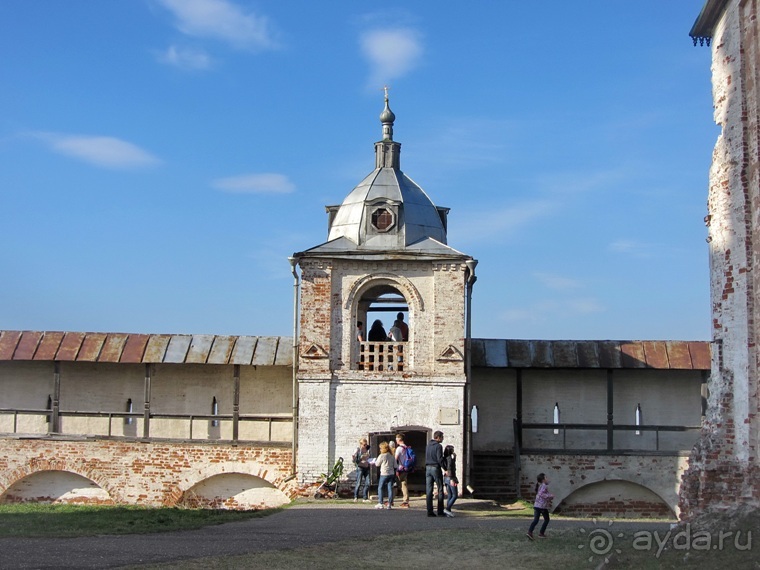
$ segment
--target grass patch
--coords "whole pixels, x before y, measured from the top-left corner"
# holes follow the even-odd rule
[[[239,521],[268,515],[279,510],[241,511],[171,508],[151,508],[132,506],[96,506],[23,503],[24,504],[0,504],[0,537],[69,537],[103,535],[140,534],[198,529],[206,526]]]
[[[459,530],[425,531],[338,542],[294,549],[264,552],[250,555],[205,558],[141,567],[164,570],[224,570],[242,568],[266,568],[270,570],[305,568],[312,570],[333,570],[340,567],[385,570],[389,567],[389,557],[397,562],[403,545],[404,566],[415,568],[451,567],[470,569],[499,569],[508,568],[531,569],[561,568],[565,570],[583,570],[600,567],[625,568],[640,570],[679,569],[684,567],[712,569],[716,568],[753,569],[758,567],[752,552],[733,549],[703,551],[664,549],[658,552],[656,543],[651,550],[635,549],[631,536],[624,540],[618,538],[607,556],[610,564],[604,565],[605,556],[590,552],[589,536],[578,529],[552,530],[550,539],[532,542],[528,541],[523,530]]]

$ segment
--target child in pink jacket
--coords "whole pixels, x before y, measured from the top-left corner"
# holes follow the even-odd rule
[[[536,496],[534,503],[534,518],[528,530],[527,535],[530,540],[534,540],[533,532],[538,523],[541,516],[545,519],[539,531],[539,538],[546,538],[545,531],[550,520],[549,511],[551,507],[554,495],[549,492],[548,487],[549,481],[543,472],[537,476],[537,481],[535,490]]]

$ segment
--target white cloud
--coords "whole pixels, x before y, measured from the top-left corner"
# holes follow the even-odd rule
[[[183,69],[201,70],[210,68],[212,64],[212,59],[205,51],[193,48],[179,47],[172,45],[164,52],[159,54],[158,58],[160,62]]]
[[[648,258],[653,256],[657,248],[654,244],[650,244],[639,242],[632,240],[618,240],[608,245],[608,250],[614,253],[619,253],[641,258]]]
[[[503,207],[494,206],[487,210],[477,211],[470,210],[459,215],[457,224],[449,229],[450,242],[466,244],[483,240],[494,239],[503,240],[506,236],[515,234],[542,218],[552,215],[560,206],[557,202],[546,199],[533,200]]]
[[[133,168],[150,166],[160,163],[160,160],[148,152],[129,142],[117,138],[105,136],[72,135],[43,132],[31,134],[47,144],[54,152],[75,158],[94,165],[107,168]]]
[[[285,175],[274,173],[262,173],[258,174],[251,174],[218,179],[212,182],[213,187],[220,190],[232,193],[258,193],[281,194],[290,193],[295,190],[295,186]]]
[[[501,314],[503,320],[510,322],[544,323],[561,318],[575,318],[605,311],[605,307],[593,298],[577,298],[573,299],[549,299],[537,302],[527,307],[508,309]]]
[[[565,290],[576,289],[582,287],[582,283],[574,279],[564,277],[547,273],[537,272],[532,275],[545,286],[550,289],[562,291]]]
[[[406,74],[416,66],[423,52],[420,35],[417,31],[409,28],[399,29],[378,29],[366,32],[360,38],[361,49],[371,66],[370,85],[375,86],[389,83],[393,79],[398,78]]]
[[[173,14],[176,20],[176,26],[180,31],[189,36],[219,40],[227,43],[237,48],[258,50],[273,49],[277,47],[272,34],[271,27],[267,18],[245,10],[239,6],[226,0],[157,0]]]

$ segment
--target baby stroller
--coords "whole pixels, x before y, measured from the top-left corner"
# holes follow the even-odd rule
[[[338,499],[338,483],[343,471],[343,459],[341,456],[334,465],[329,474],[322,474],[324,480],[314,494],[314,498],[329,498]]]

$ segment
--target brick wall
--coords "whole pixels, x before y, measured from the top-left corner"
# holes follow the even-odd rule
[[[760,409],[757,363],[758,334],[754,325],[758,308],[754,302],[760,276],[753,272],[754,263],[760,255],[760,174],[758,92],[760,73],[760,24],[757,18],[758,0],[730,0],[715,30],[712,43],[714,119],[723,128],[714,149],[708,200],[708,214],[713,332],[714,343],[707,415],[702,433],[692,453],[689,469],[684,475],[680,500],[682,516],[688,518],[706,509],[731,507],[739,502],[760,507],[760,488],[758,444]]]
[[[294,483],[284,481],[290,473],[291,450],[289,446],[263,446],[199,444],[162,442],[135,442],[104,440],[72,441],[45,439],[0,439],[0,499],[19,500],[22,481],[33,481],[36,474],[54,472],[77,475],[95,484],[108,495],[92,494],[95,502],[107,502],[153,506],[174,506],[186,500],[195,500],[207,505],[231,508],[252,508],[282,505],[299,492]],[[245,482],[249,492],[236,495],[231,491],[225,496],[208,496],[207,489],[225,489],[224,481],[236,474],[238,483]],[[46,498],[34,495],[34,490],[24,484],[23,495],[28,500]]]
[[[682,473],[686,468],[688,458],[684,456],[606,455],[582,455],[555,454],[551,455],[521,455],[520,489],[522,497],[528,500],[533,500],[537,475],[542,472],[550,479],[550,491],[555,495],[554,508],[565,513],[582,513],[594,511],[594,516],[622,516],[664,513],[671,517],[678,512],[678,489]]]

